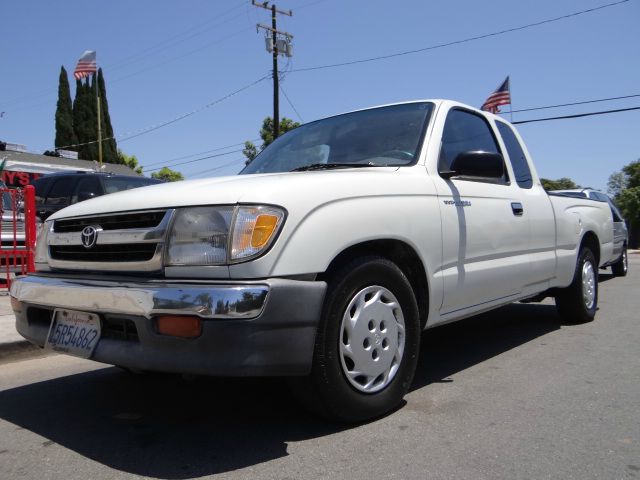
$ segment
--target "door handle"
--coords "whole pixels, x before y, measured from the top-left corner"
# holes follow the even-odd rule
[[[514,215],[517,216],[523,216],[524,210],[524,209],[521,203],[517,202],[512,202],[511,205],[512,210]]]

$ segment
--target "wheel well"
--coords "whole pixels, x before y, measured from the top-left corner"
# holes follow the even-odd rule
[[[582,247],[589,247],[593,253],[595,257],[597,265],[601,264],[600,263],[600,245],[597,237],[594,233],[590,231],[585,234],[582,240],[580,247],[582,250]]]
[[[414,293],[418,306],[421,328],[425,327],[428,315],[428,285],[426,272],[422,262],[413,248],[401,240],[375,240],[354,245],[344,250],[333,259],[326,271],[317,277],[321,280],[326,280],[337,269],[356,258],[371,255],[383,257],[396,264],[408,278]]]

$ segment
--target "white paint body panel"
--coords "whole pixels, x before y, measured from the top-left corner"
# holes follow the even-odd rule
[[[571,198],[549,197],[542,188],[528,153],[534,184],[530,189],[520,188],[515,182],[505,185],[455,179],[445,180],[437,172],[437,161],[444,121],[450,108],[460,106],[484,115],[495,131],[495,116],[453,102],[436,100],[433,114],[417,164],[406,167],[364,168],[223,177],[151,186],[114,194],[75,204],[53,215],[52,219],[149,209],[206,205],[261,204],[279,205],[287,210],[287,217],[277,239],[267,254],[254,260],[225,267],[195,267],[193,278],[253,279],[317,274],[325,271],[333,259],[348,247],[371,240],[390,239],[401,241],[413,249],[424,266],[429,286],[429,326],[458,319],[542,292],[552,287],[564,287],[571,283],[580,243],[587,232],[593,232],[599,240],[601,265],[610,259],[613,248],[613,228],[609,208],[600,202]],[[166,269],[165,274],[187,278],[189,267]],[[514,216],[511,202],[522,203],[524,216]],[[505,153],[509,178],[515,177]],[[470,201],[468,206],[444,203]],[[496,130],[502,152],[506,151]]]

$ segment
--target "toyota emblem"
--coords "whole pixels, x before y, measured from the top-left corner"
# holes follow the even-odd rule
[[[84,247],[88,249],[93,247],[96,243],[98,235],[98,231],[102,228],[94,226],[87,226],[82,230],[81,237],[81,242]]]

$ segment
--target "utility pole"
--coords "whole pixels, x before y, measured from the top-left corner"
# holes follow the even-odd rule
[[[263,29],[267,32],[266,41],[266,47],[268,52],[272,53],[273,57],[273,132],[274,141],[279,135],[280,126],[279,115],[279,87],[278,64],[278,55],[280,54],[292,57],[292,50],[291,41],[294,36],[286,32],[278,31],[276,21],[278,13],[283,15],[292,16],[292,10],[286,11],[278,10],[273,3],[269,8],[269,0],[259,4],[252,0],[252,5],[258,7],[271,11],[272,18],[271,27],[261,24],[257,24],[257,30]],[[283,37],[281,40],[278,36]]]

